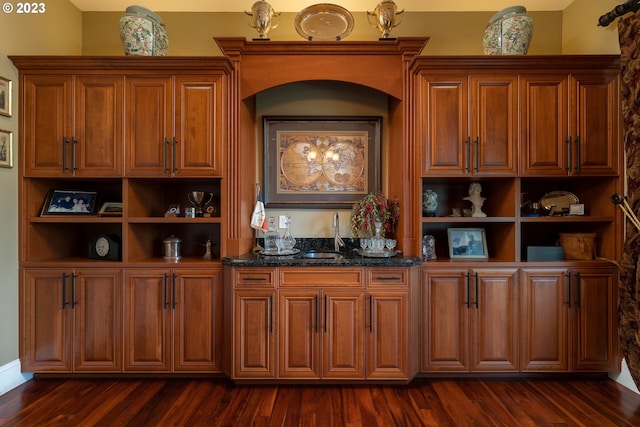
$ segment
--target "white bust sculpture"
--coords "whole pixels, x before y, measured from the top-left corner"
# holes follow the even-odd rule
[[[472,209],[472,217],[486,217],[487,215],[481,209],[486,198],[480,196],[482,189],[480,183],[476,182],[472,182],[469,187],[469,196],[463,198],[463,200],[468,200],[473,204]]]

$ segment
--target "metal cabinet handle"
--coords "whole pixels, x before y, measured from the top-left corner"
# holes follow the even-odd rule
[[[165,310],[168,306],[167,293],[167,285],[168,277],[167,273],[164,273],[163,278],[163,307]]]
[[[476,271],[475,276],[475,306],[477,310],[479,307],[479,283],[478,274]]]
[[[318,293],[315,297],[315,332],[318,333],[319,331],[319,297]]]
[[[567,165],[566,169],[569,173],[570,172],[572,168],[572,149],[571,145],[572,139],[569,135],[566,142],[567,146]]]
[[[73,273],[70,275],[71,279],[71,308],[73,309],[77,304],[75,292],[75,284],[77,275]]]
[[[477,136],[474,141],[476,148],[475,167],[475,172],[479,172],[479,162],[480,154],[479,137]]]
[[[176,283],[177,275],[178,274],[174,273],[172,275],[172,307],[174,310],[177,306],[176,289]]]
[[[76,170],[77,170],[76,163],[76,145],[78,141],[73,136],[71,139],[71,150],[72,148],[71,155],[72,155],[71,162],[71,170],[72,172]]]
[[[67,149],[66,145],[70,142],[65,138],[67,137],[63,137],[62,142],[62,171],[63,173],[69,170],[66,165],[66,155]]]
[[[465,142],[465,143],[467,147],[467,151],[466,168],[466,172],[470,172],[471,164],[471,149],[470,136],[468,136]]]
[[[324,326],[323,324],[324,333],[328,332],[327,331],[327,297],[328,296],[324,295]]]
[[[470,274],[468,273],[466,274],[467,282],[467,297],[465,303],[468,309],[469,307],[470,309]]]
[[[168,165],[167,167],[168,159],[168,148],[169,142],[168,138],[165,137],[164,141],[163,160],[163,165],[164,173],[167,174],[168,172]]]
[[[66,273],[62,273],[62,293],[61,291],[62,297],[62,309],[64,310],[67,304],[66,299],[66,280],[67,276]]]
[[[173,137],[173,150],[172,163],[173,167],[172,169],[174,173],[177,171],[177,158],[176,160],[177,154],[177,146],[178,142],[176,138],[177,137]]]
[[[578,136],[575,141],[577,154],[575,170],[580,173],[581,165],[581,152],[580,137]]]
[[[572,286],[571,273],[569,273],[565,275],[568,279],[568,307],[571,308],[572,306]]]
[[[369,329],[371,334],[373,331],[373,310],[374,306],[373,302],[374,298],[373,295],[370,295],[370,299],[369,316]]]

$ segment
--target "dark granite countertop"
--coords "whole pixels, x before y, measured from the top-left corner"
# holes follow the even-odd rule
[[[334,252],[333,239],[297,239],[295,248],[299,250],[299,254],[279,256],[264,255],[255,252],[233,257],[225,257],[221,260],[223,265],[242,267],[264,267],[297,266],[323,266],[346,267],[353,266],[376,267],[408,267],[419,265],[421,261],[419,257],[405,257],[400,253],[392,257],[369,257],[360,255],[356,251],[356,239],[344,239],[345,245],[339,252],[340,256],[336,258],[307,258],[304,252],[315,251]],[[258,244],[262,244],[259,238]]]

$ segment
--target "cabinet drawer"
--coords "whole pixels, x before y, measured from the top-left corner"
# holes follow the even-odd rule
[[[245,287],[275,287],[275,269],[248,268],[246,269],[237,269],[235,272],[236,275],[235,286],[240,288]]]
[[[291,286],[301,286],[325,288],[330,287],[360,287],[364,286],[364,273],[363,269],[357,268],[316,268],[284,269],[280,268],[280,287]]]
[[[377,287],[382,286],[386,287],[393,286],[394,288],[399,286],[404,287],[408,286],[409,282],[409,269],[405,268],[371,268],[367,270],[367,282],[370,287]]]

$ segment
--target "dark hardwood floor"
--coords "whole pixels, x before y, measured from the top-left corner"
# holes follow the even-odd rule
[[[640,396],[607,378],[575,379],[482,380],[478,379],[417,379],[407,386],[357,385],[307,385],[241,386],[222,379],[46,379],[36,378],[0,396],[0,425],[7,426],[303,426],[603,426],[640,426]]]

